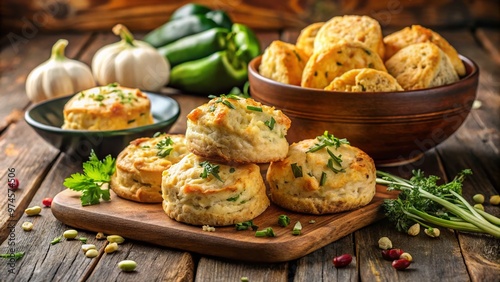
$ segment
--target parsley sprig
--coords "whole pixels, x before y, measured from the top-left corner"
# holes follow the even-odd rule
[[[225,182],[220,178],[219,173],[219,166],[217,165],[212,164],[208,161],[204,161],[200,163],[200,166],[203,167],[203,171],[200,175],[200,177],[205,178],[207,178],[210,174],[218,180],[222,182]]]
[[[70,177],[65,179],[63,185],[69,189],[76,191],[82,192],[80,199],[83,206],[98,204],[101,198],[106,201],[110,200],[109,184],[111,176],[115,170],[115,159],[109,155],[105,157],[101,162],[98,158],[93,150],[92,150],[89,157],[89,160],[83,163],[83,173],[73,173]],[[108,184],[105,188],[105,184]]]
[[[168,136],[161,140],[155,145],[155,148],[159,150],[156,155],[163,158],[169,155],[173,149],[173,147],[174,141],[170,138],[172,137]]]
[[[395,223],[397,230],[407,232],[410,226],[417,223],[430,229],[437,226],[453,229],[458,231],[484,233],[500,238],[500,218],[476,208],[472,206],[461,196],[462,192],[462,183],[467,175],[473,174],[470,169],[465,169],[460,173],[450,182],[440,185],[436,182],[440,179],[436,176],[430,176],[426,177],[423,172],[419,170],[413,171],[413,175],[409,180],[401,178],[385,172],[377,171],[377,183],[387,185],[387,190],[396,190],[400,191],[397,198],[385,200],[383,205],[389,220]]]

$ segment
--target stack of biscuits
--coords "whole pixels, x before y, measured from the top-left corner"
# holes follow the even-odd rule
[[[465,67],[456,50],[442,37],[438,33],[418,25],[414,25],[388,35],[384,37],[379,22],[368,16],[346,15],[333,17],[329,21],[314,23],[303,29],[297,39],[296,44],[287,43],[277,40],[271,43],[263,53],[259,73],[264,76],[279,82],[303,87],[348,92],[380,92],[422,89],[454,83],[465,74]]]
[[[225,226],[252,220],[266,210],[271,202],[291,211],[313,214],[325,214],[346,211],[361,207],[369,203],[375,195],[375,166],[373,160],[365,153],[356,147],[350,146],[347,140],[337,138],[327,132],[315,139],[309,139],[289,145],[286,139],[287,132],[291,125],[290,119],[281,111],[248,98],[231,95],[221,95],[194,109],[187,116],[187,129],[185,135],[160,134],[135,140],[117,156],[116,171],[111,180],[111,188],[119,197],[143,203],[161,203],[166,214],[176,221],[194,225]],[[269,165],[265,177],[269,186],[268,191],[261,169],[261,164]]]
[[[258,164],[281,160],[286,157],[289,145],[286,139],[287,131],[291,123],[290,119],[280,111],[249,98],[221,95],[194,109],[187,116],[186,145],[189,152],[182,160],[163,172],[162,184],[163,208],[167,215],[174,220],[194,225],[226,226],[253,219],[265,211],[270,203],[266,191],[266,186]]]

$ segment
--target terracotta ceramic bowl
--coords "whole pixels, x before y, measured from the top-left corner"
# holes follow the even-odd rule
[[[312,138],[322,134],[326,130],[340,138],[347,138],[350,143],[368,153],[378,165],[396,165],[411,162],[421,157],[424,152],[434,147],[448,138],[459,128],[468,115],[476,95],[479,75],[478,66],[468,58],[461,56],[466,68],[466,75],[457,82],[449,85],[413,91],[366,93],[335,92],[283,84],[261,76],[258,71],[262,57],[255,58],[249,65],[250,94],[256,100],[281,110],[293,121],[286,137],[290,143]]]

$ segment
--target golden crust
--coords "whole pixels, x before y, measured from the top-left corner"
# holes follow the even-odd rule
[[[211,162],[210,165],[217,165],[219,180],[210,173],[203,179],[204,170],[202,163],[208,160],[190,153],[179,162],[163,172],[162,185],[163,200],[162,205],[165,212],[169,217],[177,221],[195,225],[227,226],[253,219],[265,211],[270,203],[266,193],[266,188],[259,166],[255,164],[231,165]]]
[[[342,16],[336,16],[327,21],[319,30],[316,36],[314,44],[314,50],[318,51],[325,48],[331,44],[335,44],[343,40],[351,42],[360,42],[366,45],[370,49],[378,54],[382,58],[384,57],[385,49],[382,32],[379,22],[369,16],[349,15]]]
[[[303,69],[309,57],[304,51],[292,44],[276,40],[271,43],[265,50],[262,56],[262,60],[259,69],[259,73],[263,76],[282,83],[294,85],[300,85]]]
[[[185,143],[184,135],[176,135],[162,134],[155,137],[145,137],[134,140],[119,154],[116,160],[116,169],[111,179],[110,188],[119,196],[123,198],[139,202],[158,203],[162,202],[161,187],[162,172],[173,164],[179,162],[188,152]]]
[[[325,89],[326,90],[349,92],[379,92],[404,91],[395,78],[386,72],[367,68],[355,69],[349,71],[334,79]]]
[[[326,23],[323,22],[318,22],[311,24],[306,27],[302,29],[296,41],[296,47],[304,51],[307,56],[309,57],[313,54],[314,48],[314,43],[317,33],[321,27]]]
[[[438,47],[434,44],[429,42],[412,44],[400,50],[388,60],[386,62],[386,66],[390,74],[395,77],[400,85],[406,90],[411,90],[429,88],[453,83],[459,80],[459,79],[448,56]]]
[[[383,40],[386,47],[386,54],[385,59],[387,60],[400,50],[405,47],[412,44],[428,42],[434,43],[437,46],[449,57],[454,68],[458,75],[461,76],[465,75],[465,67],[456,50],[448,41],[439,34],[430,29],[417,25],[412,25],[411,27],[407,27],[403,29],[388,35]]]
[[[196,108],[187,115],[186,143],[189,150],[199,156],[218,161],[240,163],[266,163],[271,161],[283,159],[286,155],[288,148],[288,143],[285,137],[291,123],[290,119],[281,111],[269,106],[264,105],[252,99],[220,97],[211,100],[207,103]],[[262,109],[258,111],[252,110],[252,108]]]
[[[129,128],[152,124],[153,120],[150,109],[151,108],[150,101],[146,94],[142,93],[139,89],[135,89],[118,86],[109,85],[105,86],[97,87],[82,91],[75,95],[66,103],[63,111],[64,119],[63,129],[94,130],[116,130]]]
[[[306,152],[318,141],[314,139],[307,139],[291,145],[286,159],[279,162],[274,162],[270,164],[266,177],[269,184],[271,201],[279,206],[293,211],[312,214],[324,214],[341,212],[358,208],[367,205],[373,198],[375,194],[375,166],[373,161],[366,153],[355,147],[343,144],[337,149],[333,146],[327,147],[331,152],[342,159],[341,166],[345,171],[336,173],[327,167],[330,156],[325,147],[315,152]],[[302,168],[302,176],[296,178],[292,170],[292,163]],[[324,183],[320,184],[323,177],[325,179]]]
[[[362,43],[358,42],[352,42],[342,41],[338,43],[330,45],[324,49],[313,54],[307,63],[302,76],[301,86],[305,87],[322,89],[329,85],[333,79],[352,69],[365,68],[371,68],[383,71],[387,71],[379,55],[368,48]]]

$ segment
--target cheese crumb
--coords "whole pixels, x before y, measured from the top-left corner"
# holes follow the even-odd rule
[[[203,225],[202,228],[203,231],[211,232],[215,232],[215,227],[212,227],[208,225]]]

